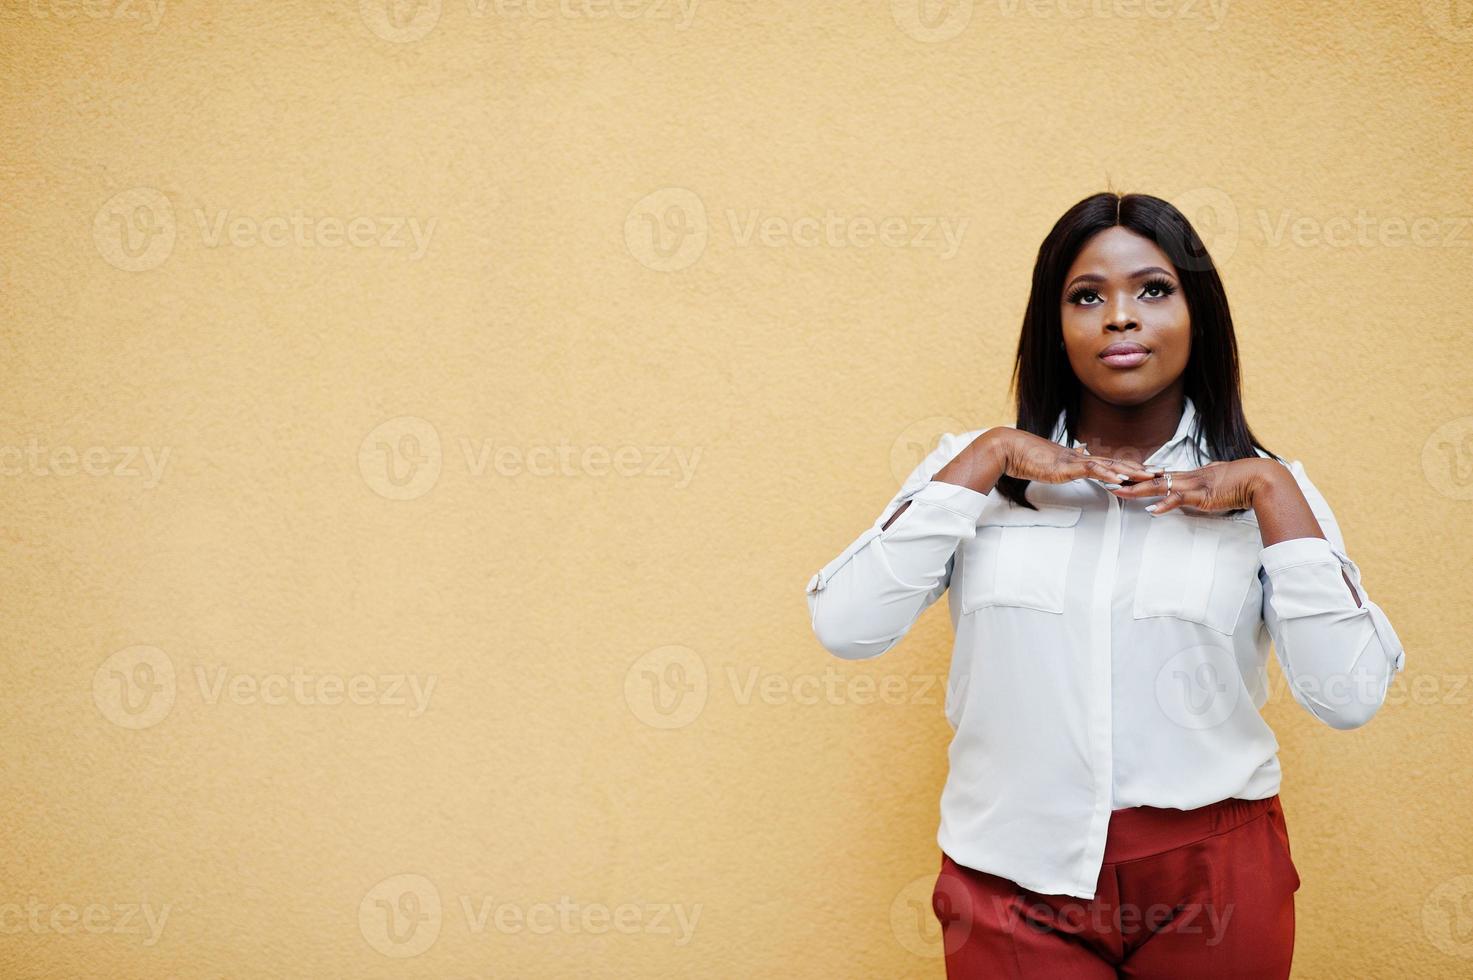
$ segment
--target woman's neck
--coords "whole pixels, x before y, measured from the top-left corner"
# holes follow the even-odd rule
[[[1178,382],[1147,401],[1136,405],[1124,406],[1107,403],[1086,390],[1081,390],[1075,437],[1085,444],[1092,455],[1109,455],[1144,461],[1171,438],[1180,422],[1184,406],[1183,386]]]

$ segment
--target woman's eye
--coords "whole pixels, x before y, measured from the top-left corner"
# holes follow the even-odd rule
[[[1079,305],[1088,305],[1087,301],[1092,301],[1099,298],[1096,291],[1089,289],[1079,289],[1070,294],[1069,298],[1069,302]]]
[[[1141,298],[1156,299],[1165,298],[1175,293],[1176,287],[1170,282],[1163,280],[1155,280],[1145,284]]]

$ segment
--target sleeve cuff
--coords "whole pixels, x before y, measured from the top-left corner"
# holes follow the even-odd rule
[[[907,502],[930,504],[951,512],[975,524],[979,520],[989,497],[962,485],[932,480],[908,496],[899,498],[875,524],[868,528],[839,555],[808,580],[805,592],[811,596],[826,587],[829,578],[841,567],[876,537],[882,534],[880,523],[895,513],[899,506]]]
[[[969,518],[974,522],[979,519],[988,500],[988,496],[965,486],[935,480],[931,480],[912,496],[913,501],[930,503]]]
[[[1263,548],[1260,553],[1260,561],[1264,571],[1270,574],[1295,565],[1319,563],[1340,563],[1328,539],[1317,537],[1304,537],[1285,540]]]
[[[1343,570],[1358,598],[1360,611],[1369,615],[1381,647],[1391,664],[1393,673],[1404,668],[1404,648],[1397,634],[1382,610],[1370,600],[1361,584],[1359,567],[1344,553],[1322,537],[1293,538],[1261,549],[1261,563],[1265,572],[1271,575],[1283,569],[1298,565],[1330,563]]]
[[[848,546],[844,550],[810,578],[806,587],[807,594],[814,594],[826,587],[827,581],[844,565],[881,533],[876,525],[867,528]]]

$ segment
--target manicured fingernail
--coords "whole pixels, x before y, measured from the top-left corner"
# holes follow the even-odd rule
[[[1123,483],[1129,478],[1126,474],[1117,472],[1113,474],[1119,482]]]
[[[1145,508],[1146,511],[1154,513],[1158,505],[1153,504],[1149,505]]]

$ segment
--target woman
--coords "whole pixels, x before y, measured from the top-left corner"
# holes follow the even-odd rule
[[[1270,639],[1296,700],[1334,729],[1368,722],[1405,657],[1395,631],[1362,587],[1332,512],[1297,460],[1289,463],[1259,445],[1242,412],[1235,336],[1221,279],[1199,238],[1181,212],[1157,197],[1104,193],[1080,201],[1059,220],[1040,247],[1014,367],[1018,423],[944,435],[870,527],[810,580],[807,593],[814,631],[827,650],[847,660],[871,659],[890,649],[947,588],[955,641],[944,711],[954,730],[937,834],[943,860],[933,895],[950,978],[1287,977],[1292,957],[1296,874],[1279,799],[1277,742],[1257,711],[1267,698],[1266,661]]]

